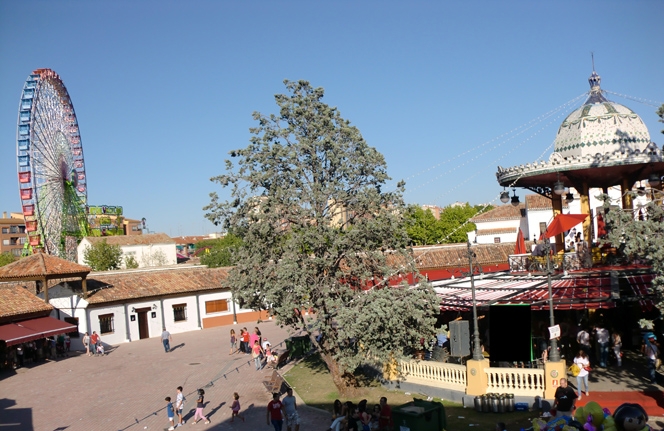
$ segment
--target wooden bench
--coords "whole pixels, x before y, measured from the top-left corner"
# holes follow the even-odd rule
[[[274,370],[270,379],[263,381],[264,386],[265,386],[269,393],[277,393],[282,394],[282,388],[284,385],[288,386],[288,385],[280,374],[275,370]]]
[[[282,366],[288,361],[289,355],[289,351],[287,350],[283,350],[277,354],[277,361],[275,365],[274,365],[276,369],[278,369]]]

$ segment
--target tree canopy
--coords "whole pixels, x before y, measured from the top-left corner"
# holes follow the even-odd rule
[[[10,253],[6,252],[0,254],[0,267],[14,262],[16,259],[14,255]]]
[[[657,121],[664,123],[664,104],[662,104],[658,109],[656,112],[656,113],[660,118],[661,119]],[[664,134],[664,129],[660,132]]]
[[[471,223],[466,223],[469,219],[481,212],[486,212],[494,207],[481,205],[472,206],[467,203],[464,205],[449,206],[442,209],[438,221],[434,216],[430,209],[424,209],[416,205],[409,206],[405,216],[406,224],[406,230],[410,238],[413,245],[430,245],[442,243],[462,243],[467,241],[467,233],[476,229],[475,224]]]
[[[229,233],[220,238],[205,240],[201,241],[196,244],[196,252],[200,257],[201,263],[211,268],[231,266],[236,263],[234,256],[238,248],[242,243],[242,239],[235,235]]]
[[[84,250],[84,263],[91,267],[94,271],[103,271],[119,269],[122,262],[122,252],[120,246],[116,245],[109,245],[105,239],[101,241],[96,242]]]
[[[439,309],[437,299],[431,287],[424,282],[414,287],[388,286],[387,279],[401,273],[416,273],[416,268],[407,247],[409,240],[404,228],[403,182],[392,191],[385,191],[385,183],[389,179],[384,156],[365,142],[359,131],[334,108],[322,102],[324,91],[304,81],[284,81],[289,94],[274,96],[280,112],[270,115],[252,114],[257,126],[250,129],[252,135],[249,146],[229,153],[238,163],[226,160],[226,173],[211,180],[231,189],[231,200],[221,201],[216,193],[211,193],[206,217],[241,236],[243,241],[236,253],[236,265],[227,278],[235,296],[244,306],[268,310],[282,324],[306,332],[328,366],[336,386],[343,393],[347,393],[354,372],[360,364],[381,365],[394,358],[400,358],[407,349],[419,347],[420,338],[433,336],[433,326]],[[306,316],[305,309],[314,311]]]
[[[620,252],[631,261],[635,259],[641,259],[651,265],[654,274],[653,287],[656,298],[655,303],[660,312],[664,313],[664,210],[662,206],[661,191],[655,191],[661,196],[640,209],[641,215],[637,221],[634,210],[624,210],[611,206],[611,201],[607,195],[603,195],[604,203],[604,218],[606,225],[607,234],[604,242],[619,247]]]

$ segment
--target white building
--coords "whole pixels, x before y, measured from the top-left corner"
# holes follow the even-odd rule
[[[157,234],[107,236],[103,237],[84,237],[77,249],[78,255],[78,263],[84,266],[84,254],[86,249],[92,245],[105,240],[109,245],[115,245],[120,246],[123,254],[123,259],[122,266],[126,268],[126,259],[130,257],[134,258],[139,268],[170,265],[177,265],[176,244],[177,242],[164,233],[155,233]]]
[[[233,299],[230,290],[224,285],[228,274],[228,268],[211,268],[187,265],[167,268],[153,268],[89,273],[87,280],[88,297],[84,297],[80,281],[65,281],[49,288],[49,302],[57,311],[59,318],[65,318],[69,321],[76,320],[81,338],[72,339],[72,349],[82,349],[82,334],[96,331],[101,337],[104,344],[114,345],[135,340],[160,336],[164,327],[172,334],[218,326],[268,319],[267,313],[241,308]]]

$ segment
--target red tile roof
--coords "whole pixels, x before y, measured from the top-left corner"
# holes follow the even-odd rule
[[[198,266],[190,266],[165,269],[135,270],[102,272],[91,274],[87,281],[87,288],[90,295],[87,300],[91,304],[97,304],[120,301],[131,299],[158,297],[174,294],[181,294],[220,289],[226,287],[226,281],[230,268],[210,268]],[[76,290],[81,290],[81,281],[69,281],[69,285]]]
[[[494,229],[478,230],[477,230],[476,236],[491,235],[506,234],[517,233],[518,229],[517,227],[511,227],[509,228],[498,228]]]
[[[26,314],[42,312],[49,312],[54,309],[52,306],[44,302],[44,300],[36,296],[27,289],[21,285],[16,283],[0,283],[0,319]]]
[[[435,268],[454,268],[468,266],[467,244],[452,244],[450,245],[432,246],[414,247],[413,251],[417,266],[419,270]],[[499,244],[483,244],[473,245],[472,249],[476,256],[476,262],[482,265],[484,265],[508,262],[508,256],[514,252],[514,243],[503,243]]]
[[[521,209],[525,208],[525,204],[522,203],[517,206],[514,206],[510,204],[499,206],[485,213],[475,216],[469,220],[474,223],[479,222],[483,222],[503,220],[521,219]]]
[[[527,210],[552,210],[552,202],[550,198],[536,194],[525,195],[526,205]],[[568,206],[567,202],[563,199],[563,208],[567,208]]]
[[[168,244],[175,244],[176,242],[166,234],[162,233],[156,233],[154,234],[130,235],[116,235],[100,237],[85,237],[92,244],[93,244],[105,241],[110,245],[119,245],[117,246],[133,245]]]
[[[172,238],[176,243],[177,245],[181,245],[196,244],[197,242],[205,240],[210,239],[208,236],[204,235],[199,235],[201,236],[181,236]]]
[[[76,275],[89,273],[91,268],[54,256],[43,253],[38,253],[22,258],[10,264],[0,267],[0,280],[9,280],[32,279],[48,277],[49,278],[56,278],[59,276],[70,277]]]

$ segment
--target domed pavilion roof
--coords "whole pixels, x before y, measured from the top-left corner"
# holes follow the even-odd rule
[[[589,80],[591,88],[590,96],[583,106],[572,112],[563,122],[560,127],[556,138],[554,151],[560,154],[563,158],[601,155],[610,154],[616,151],[644,151],[650,142],[650,136],[646,126],[639,116],[630,109],[622,105],[607,100],[601,92],[600,83],[601,79],[594,70]]]
[[[506,168],[498,166],[497,179],[501,186],[524,187],[546,194],[550,193],[549,187],[556,181],[562,181],[566,187],[577,187],[581,181],[587,182],[590,187],[607,187],[619,184],[623,178],[633,182],[645,178],[651,173],[664,174],[664,156],[662,150],[650,140],[650,136],[646,126],[639,116],[630,109],[620,104],[607,100],[600,87],[601,78],[594,70],[589,79],[591,89],[587,100],[582,106],[568,115],[559,128],[555,141],[554,151],[547,160]]]

